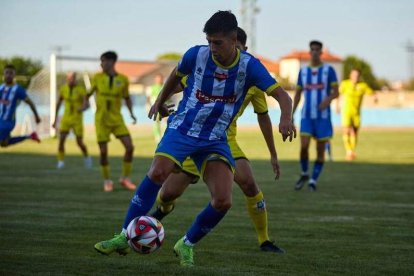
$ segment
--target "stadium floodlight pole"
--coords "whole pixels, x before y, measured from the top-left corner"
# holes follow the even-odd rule
[[[57,70],[56,66],[57,62],[56,54],[52,53],[50,57],[50,107],[49,126],[53,126],[52,125],[55,119],[55,115],[57,87]],[[53,137],[57,134],[55,128],[51,127],[49,132],[51,137]]]

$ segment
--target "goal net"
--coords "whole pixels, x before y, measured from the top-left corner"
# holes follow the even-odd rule
[[[59,88],[66,83],[66,77],[68,73],[75,72],[77,76],[77,83],[82,85],[89,91],[91,84],[91,79],[95,73],[101,71],[99,58],[67,56],[61,56],[52,54],[50,58],[50,66],[42,70],[32,77],[28,89],[28,94],[35,104],[41,117],[42,121],[39,125],[35,124],[33,115],[30,109],[27,105],[22,104],[17,113],[15,132],[19,134],[27,134],[34,130],[38,132],[41,137],[52,137],[56,135],[56,131],[52,126],[55,119],[55,111]],[[161,74],[165,80],[176,64],[175,62],[135,61],[118,60],[116,64],[116,70],[121,73],[127,75],[130,81],[130,85],[129,89],[134,107],[134,112],[137,117],[140,124],[150,124],[153,122],[147,118],[145,104],[146,103],[145,92],[153,82],[156,75]],[[91,106],[84,114],[84,125],[86,126],[94,124],[93,116],[95,109],[95,105],[94,96],[89,99]],[[122,112],[124,116],[126,123],[128,123],[129,114],[124,106]],[[58,124],[60,118],[63,113],[63,106],[62,106],[57,119]]]

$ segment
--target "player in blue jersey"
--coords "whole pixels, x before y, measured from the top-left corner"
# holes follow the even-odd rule
[[[16,109],[20,102],[21,101],[25,101],[29,106],[34,114],[36,123],[40,123],[41,120],[34,104],[28,96],[25,89],[19,85],[14,83],[14,78],[16,74],[16,68],[10,64],[5,66],[3,74],[4,76],[4,83],[0,85],[0,146],[5,147],[22,142],[27,139],[31,139],[37,142],[41,142],[36,132],[34,132],[29,135],[11,137],[10,134],[15,126],[15,115]]]
[[[282,108],[279,129],[284,141],[290,140],[297,135],[292,120],[292,102],[289,96],[270,75],[261,63],[251,55],[236,48],[237,34],[237,19],[230,11],[218,11],[205,23],[204,30],[209,46],[194,46],[186,52],[176,68],[171,73],[155,103],[150,109],[149,117],[155,120],[158,115],[164,116],[169,113],[164,103],[175,91],[183,76],[188,75],[187,85],[183,92],[183,97],[176,112],[169,117],[167,129],[157,148],[151,167],[132,200],[125,219],[122,232],[110,240],[100,242],[95,245],[95,249],[104,254],[109,254],[115,251],[121,254],[127,253],[129,249],[125,234],[125,230],[132,219],[148,213],[155,201],[162,184],[173,170],[181,168],[183,161],[189,156],[194,160],[211,193],[211,201],[197,217],[185,235],[175,244],[174,249],[182,266],[193,266],[193,246],[212,230],[221,220],[230,208],[234,166],[234,161],[227,143],[226,130],[238,112],[250,87],[256,86],[276,99]]]
[[[301,139],[300,157],[300,161],[302,172],[300,178],[295,185],[295,190],[299,190],[304,186],[305,182],[309,181],[308,186],[310,191],[316,191],[316,183],[324,165],[324,160],[325,144],[332,138],[333,130],[331,119],[330,102],[339,95],[338,90],[337,76],[333,67],[327,64],[322,64],[321,57],[323,44],[319,41],[314,40],[309,43],[311,59],[310,65],[302,68],[299,73],[296,92],[294,99],[293,110],[294,113],[300,101],[302,93],[304,94],[304,101],[301,113],[300,135]],[[309,177],[308,167],[309,161],[309,149],[310,141],[312,137],[316,139],[316,146],[317,156],[311,177]]]

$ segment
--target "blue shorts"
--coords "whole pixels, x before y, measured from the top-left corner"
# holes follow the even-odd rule
[[[303,136],[310,136],[322,141],[331,139],[333,135],[333,129],[332,124],[330,119],[305,119],[301,118],[300,134]]]
[[[14,128],[15,124],[14,122],[4,121],[0,121],[0,141],[7,140],[9,137],[10,139],[10,134]]]
[[[226,140],[223,141],[217,140],[212,141],[208,140],[204,140],[186,135],[175,129],[167,128],[156,150],[155,155],[158,156],[165,156],[173,161],[182,168],[182,164],[189,155],[192,158],[201,174],[203,175],[207,161],[216,160],[221,160],[227,163],[232,171],[234,172],[235,164],[233,157],[232,157],[230,149]]]

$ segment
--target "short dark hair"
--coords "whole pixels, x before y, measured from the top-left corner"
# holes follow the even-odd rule
[[[16,71],[16,69],[14,65],[12,64],[7,64],[4,68],[4,70],[9,69]]]
[[[103,58],[110,60],[112,60],[116,62],[118,57],[116,53],[117,52],[111,51],[106,51],[108,52],[104,52],[101,56],[101,60]]]
[[[206,22],[204,27],[203,32],[207,34],[214,34],[222,32],[222,33],[227,34],[233,32],[237,32],[238,23],[235,15],[229,11],[218,11],[210,17],[210,19]]]
[[[310,47],[314,45],[319,46],[321,48],[323,48],[323,43],[317,40],[312,40],[311,42],[310,40],[309,47]]]
[[[238,27],[237,30],[237,40],[244,45],[246,45],[247,38],[247,34],[246,33],[242,28]]]

